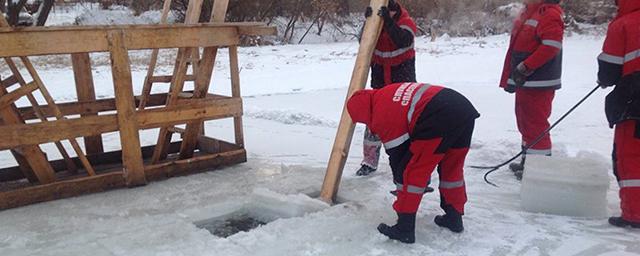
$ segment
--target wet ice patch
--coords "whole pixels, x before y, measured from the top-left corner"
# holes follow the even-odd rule
[[[261,119],[266,120],[273,121],[289,125],[298,125],[315,126],[335,128],[337,125],[335,121],[330,120],[307,113],[288,110],[269,110],[247,109],[245,112],[245,116],[257,119]]]
[[[247,201],[241,204],[229,203],[235,207],[226,210],[220,211],[207,218],[194,222],[197,227],[209,231],[212,235],[225,238],[240,232],[246,232],[279,219],[284,219],[298,217],[302,217],[307,214],[317,212],[326,209],[329,205],[319,200],[310,197],[304,194],[288,195],[283,195],[267,189],[256,189]]]
[[[605,158],[595,153],[579,152],[576,157],[560,157],[528,156],[521,188],[522,205],[525,210],[531,212],[582,217],[607,217],[607,192],[609,188],[609,163]]]

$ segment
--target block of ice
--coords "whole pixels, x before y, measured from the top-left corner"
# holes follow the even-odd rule
[[[563,157],[527,156],[527,161],[521,188],[521,199],[523,208],[527,211],[531,212],[583,217],[607,217],[607,192],[609,188],[609,179],[610,161],[598,154],[586,152],[581,152],[575,157]]]

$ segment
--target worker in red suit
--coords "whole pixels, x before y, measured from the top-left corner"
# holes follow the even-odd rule
[[[371,87],[375,89],[379,89],[389,84],[403,82],[416,82],[414,41],[417,30],[417,26],[407,10],[402,7],[396,0],[391,0],[387,7],[383,7],[378,11],[378,15],[382,17],[384,21],[383,29],[379,38],[372,58],[371,69]],[[365,132],[363,144],[363,153],[364,157],[360,168],[355,174],[359,176],[366,176],[376,171],[378,167],[380,152],[382,146],[379,138],[368,129]],[[373,11],[369,8],[365,16],[371,16]]]
[[[378,230],[389,238],[412,244],[415,240],[415,225],[416,213],[434,168],[438,166],[440,182],[441,206],[446,214],[435,217],[435,223],[454,232],[463,232],[462,216],[467,199],[463,171],[464,162],[469,149],[475,122],[479,115],[475,108],[464,96],[453,90],[439,86],[417,83],[396,83],[377,90],[364,90],[356,92],[349,100],[347,104],[348,111],[355,122],[366,124],[374,134],[379,136],[389,157],[390,164],[397,187],[397,198],[393,206],[399,217],[395,226],[379,225]]]
[[[507,54],[500,84],[503,89],[510,93],[515,93],[515,108],[518,129],[522,136],[522,146],[528,146],[550,126],[548,119],[551,115],[552,105],[556,90],[561,88],[562,58],[563,36],[564,32],[563,11],[559,4],[560,0],[525,0],[526,8],[515,22],[512,32],[510,44]],[[552,144],[551,137],[548,133],[536,144],[530,147],[525,153],[520,163],[515,163],[510,166],[518,178],[522,178],[526,154],[552,155]]]
[[[606,114],[611,127],[615,127],[613,158],[614,164],[614,172],[619,182],[622,216],[609,218],[609,223],[615,226],[640,228],[640,0],[617,0],[619,9],[617,17],[609,26],[607,36],[604,43],[603,52],[598,58],[599,66],[599,83],[603,88],[615,86],[614,90],[606,97]]]

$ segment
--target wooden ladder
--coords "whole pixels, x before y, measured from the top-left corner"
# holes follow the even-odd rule
[[[22,64],[27,70],[33,81],[27,82],[19,71],[18,67],[12,58],[3,58],[13,75],[0,82],[0,115],[5,125],[18,124],[24,124],[25,120],[21,116],[17,109],[15,102],[21,98],[26,96],[32,107],[36,116],[42,122],[48,122],[47,114],[43,110],[36,99],[33,93],[39,91],[47,103],[49,110],[58,121],[65,118],[42,81],[30,60],[26,57],[17,57]],[[41,183],[50,183],[56,180],[55,173],[44,154],[38,145],[31,145],[12,150],[12,152],[28,179],[31,175],[27,171],[29,165],[32,172]],[[86,157],[75,138],[70,138],[69,141],[88,174],[92,176],[95,175],[95,171]],[[64,159],[68,169],[72,173],[77,173],[77,168],[75,164],[60,141],[54,143]],[[0,15],[0,27],[9,27],[9,25],[1,12]],[[6,89],[18,84],[18,88],[10,92]]]
[[[218,51],[218,47],[205,47],[203,52],[201,60],[199,56],[200,49],[196,48],[183,48],[179,49],[173,75],[168,77],[153,77],[153,71],[157,57],[152,56],[152,61],[148,75],[146,80],[151,81],[150,83],[146,83],[143,89],[143,101],[149,101],[144,99],[149,97],[151,82],[160,80],[165,81],[171,80],[171,84],[168,96],[166,102],[166,107],[178,105],[179,99],[198,99],[205,98],[208,93]],[[158,142],[154,150],[151,162],[154,164],[166,159],[173,134],[178,133],[182,134],[183,140],[181,144],[180,155],[180,159],[186,159],[191,158],[197,145],[198,137],[204,133],[204,122],[201,120],[188,123],[185,129],[179,129],[175,127],[161,127],[158,138]],[[228,0],[216,0],[213,5],[210,22],[224,22],[228,6]],[[202,0],[189,1],[189,5],[185,20],[185,24],[193,24],[197,23],[200,16],[202,4]],[[229,51],[233,69],[234,63],[236,67],[232,72],[232,81],[239,81],[239,77],[237,77],[237,46],[231,46]],[[184,85],[185,81],[194,81],[194,89],[193,93],[187,93],[183,92]],[[240,132],[236,132],[237,138],[241,138],[242,124],[240,117],[236,117],[236,127],[240,126]],[[233,90],[233,97],[239,97],[240,93],[239,88],[239,82],[233,82],[238,85],[238,89]],[[186,74],[190,62],[194,73],[193,77]],[[242,140],[235,139],[237,142]]]

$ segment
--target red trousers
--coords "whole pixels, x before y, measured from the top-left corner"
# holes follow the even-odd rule
[[[522,145],[526,146],[534,142],[537,137],[550,127],[549,118],[552,111],[552,105],[556,90],[523,88],[517,88],[515,95],[515,109],[518,129],[522,136]],[[547,134],[542,140],[529,149],[526,153],[528,154],[551,155],[552,143],[550,134]]]
[[[614,172],[619,182],[620,190],[619,194],[621,201],[622,218],[628,221],[640,222],[640,126],[640,121],[632,120],[628,120],[616,125],[615,129],[614,148],[613,158],[614,162]]]

